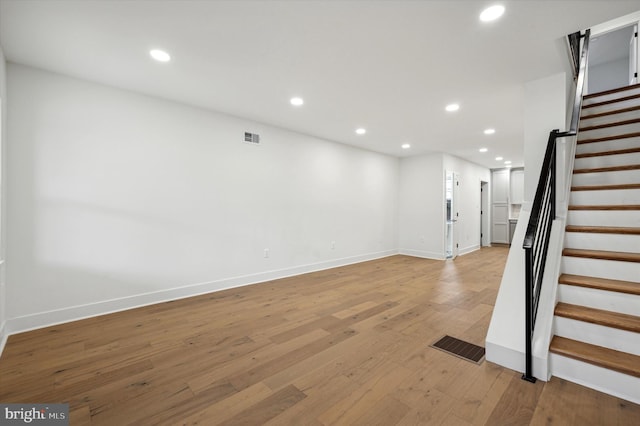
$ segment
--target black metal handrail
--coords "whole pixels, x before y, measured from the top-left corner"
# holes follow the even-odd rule
[[[522,379],[532,382],[537,381],[533,375],[532,357],[532,342],[539,301],[541,287],[544,274],[552,223],[556,216],[556,147],[558,138],[577,135],[578,124],[582,102],[582,97],[588,54],[590,30],[585,30],[576,83],[576,91],[570,127],[569,131],[561,132],[557,129],[550,132],[540,175],[523,244],[525,252],[525,370]],[[569,35],[569,45],[575,45],[576,35]],[[580,39],[578,32],[577,44]]]

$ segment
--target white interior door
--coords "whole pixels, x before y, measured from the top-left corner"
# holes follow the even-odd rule
[[[488,246],[490,241],[489,236],[489,232],[490,228],[489,223],[489,187],[488,182],[481,181],[481,204],[480,211],[481,231],[480,235],[481,247]]]
[[[633,30],[630,41],[629,46],[629,85],[633,85],[638,83],[638,36],[637,38],[638,30],[638,26],[636,25]]]
[[[452,255],[452,259],[456,258],[458,254],[459,246],[459,191],[459,176],[457,172],[453,172],[453,177],[452,216],[453,228]]]
[[[459,213],[458,202],[459,178],[456,172],[447,171],[445,174],[445,203],[446,207],[445,224],[445,248],[447,258],[455,259],[457,257],[459,245],[458,242],[458,227]]]

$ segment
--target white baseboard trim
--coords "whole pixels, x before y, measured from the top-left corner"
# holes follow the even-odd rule
[[[10,335],[50,326],[150,305],[214,292],[293,276],[388,257],[399,253],[396,249],[349,257],[254,274],[189,285],[148,293],[76,306],[7,319],[6,323],[2,329],[4,341]]]
[[[398,249],[398,254],[406,255],[409,256],[429,259],[438,260],[446,260],[446,256],[442,253],[431,252],[418,250],[408,249]]]
[[[463,255],[468,254],[475,251],[480,250],[480,245],[473,245],[471,246],[459,249],[458,254],[459,255]]]

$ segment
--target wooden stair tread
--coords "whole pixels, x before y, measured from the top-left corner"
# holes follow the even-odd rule
[[[568,274],[561,274],[558,281],[561,285],[562,284],[595,289],[629,294],[640,295],[640,283],[638,283],[627,281],[615,280],[593,277]]]
[[[630,119],[621,121],[613,122],[602,124],[590,126],[582,127],[578,129],[582,132],[594,130],[613,127],[621,126],[625,125],[638,123],[640,122],[640,118]]]
[[[592,108],[617,103],[640,98],[640,94],[635,94],[637,95],[632,95],[623,97],[595,103],[587,105],[583,105],[582,108],[583,111]]]
[[[640,170],[640,164],[633,164],[631,165],[613,166],[594,168],[574,169],[573,173],[575,174],[594,173],[598,173],[618,171]]]
[[[592,250],[569,248],[565,248],[562,253],[564,256],[586,258],[617,261],[632,262],[640,262],[640,253],[619,252],[596,250]]]
[[[598,185],[571,186],[571,191],[583,191],[606,190],[619,190],[636,189],[640,189],[640,183],[632,183],[630,184],[620,184]]]
[[[603,137],[579,140],[578,139],[577,144],[584,144],[589,143],[609,141],[614,140],[632,138],[640,136],[640,132],[633,132],[635,133],[630,133]]]
[[[619,372],[636,377],[640,377],[640,356],[635,355],[569,339],[558,336],[554,336],[549,347],[550,352]]]
[[[621,114],[638,110],[640,110],[640,105],[636,106],[634,106],[600,113],[587,115],[585,116],[581,116],[580,119],[581,121],[586,120],[597,118],[599,118],[611,115]]]
[[[554,313],[557,316],[581,321],[585,322],[637,333],[640,333],[640,317],[621,313],[591,308],[583,306],[575,305],[559,302],[556,306]]]
[[[618,150],[614,150],[597,152],[577,154],[575,156],[576,159],[582,158],[586,158],[602,156],[616,155],[636,153],[640,152],[640,146],[635,148],[631,148]]]
[[[640,235],[640,227],[627,227],[593,226],[585,226],[568,225],[566,228],[566,232],[593,233],[615,234],[636,235]]]
[[[637,84],[629,85],[603,91],[589,94],[583,96],[583,99],[586,100],[598,97],[616,93],[623,92],[640,88],[640,83]]]
[[[640,205],[571,205],[567,208],[570,210],[628,210],[640,210]]]

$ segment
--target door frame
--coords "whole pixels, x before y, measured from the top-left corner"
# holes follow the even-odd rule
[[[490,220],[489,187],[489,182],[480,180],[480,185],[480,232],[480,247],[485,247],[490,246],[490,240],[491,242],[490,233]]]
[[[444,238],[444,249],[445,258],[454,259],[458,256],[459,252],[459,212],[459,198],[460,180],[459,175],[457,172],[449,170],[445,170],[444,201],[445,208],[444,223],[445,227]],[[450,210],[452,218],[450,222],[447,212],[447,182],[450,175],[452,179],[451,196]],[[450,249],[451,255],[449,255],[449,247]],[[449,231],[449,225],[451,228]]]

